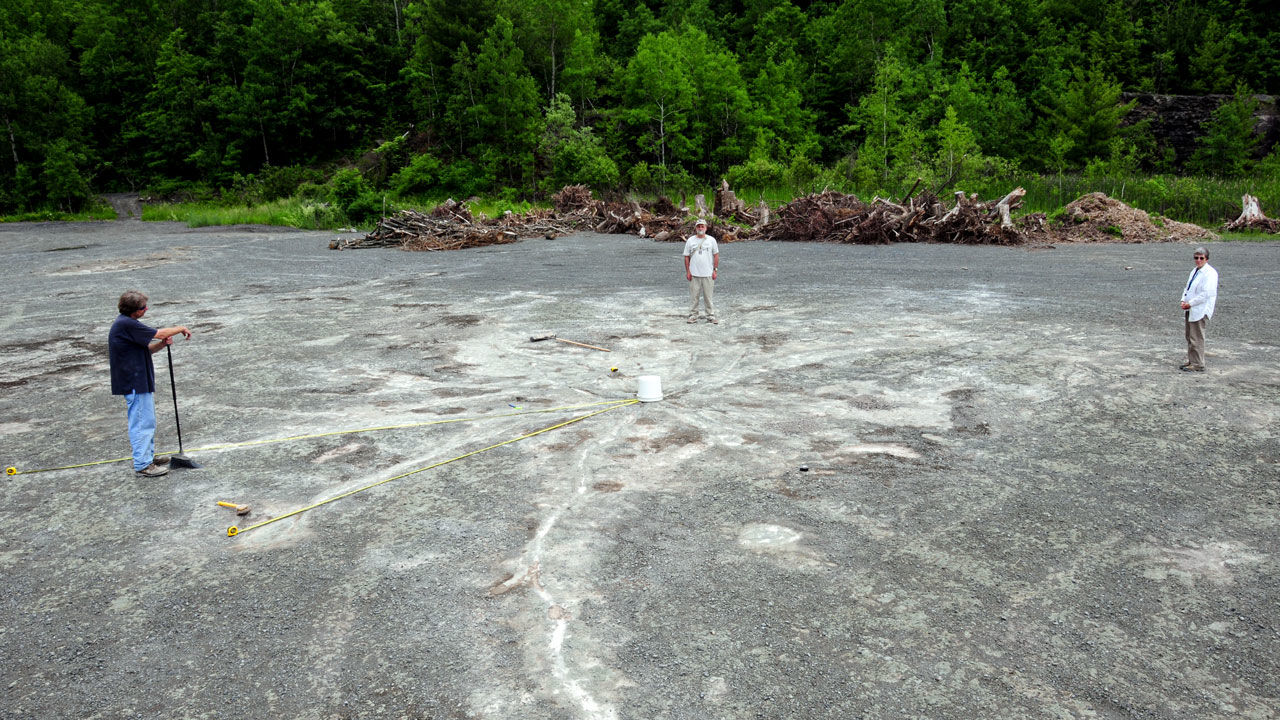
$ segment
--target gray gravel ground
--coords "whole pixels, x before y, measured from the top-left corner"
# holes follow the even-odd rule
[[[1,511],[0,716],[7,718],[512,718],[547,719],[892,718],[1275,718],[1280,699],[1280,593],[1277,583],[1280,244],[1227,243],[1210,246],[1223,280],[1217,314],[1209,326],[1207,374],[1182,373],[1182,324],[1175,300],[1192,264],[1189,245],[1080,245],[1040,251],[942,246],[849,247],[745,243],[722,246],[721,325],[687,325],[679,246],[625,237],[587,235],[460,252],[327,251],[331,234],[253,227],[198,229],[137,222],[0,225],[11,298],[0,311],[0,464],[29,470],[127,455],[123,401],[108,394],[105,340],[119,292],[134,286],[150,293],[152,324],[189,324],[197,334],[174,351],[185,446],[205,467],[144,481],[123,462],[5,478]],[[666,400],[628,406],[367,490],[302,514],[228,538],[234,515],[214,501],[252,503],[247,524],[570,419],[588,409],[508,417],[503,414],[633,397],[641,374],[660,375]],[[219,450],[194,447],[462,417],[480,420]],[[158,355],[160,446],[175,445],[167,373]],[[529,336],[551,333],[615,350],[607,354]]]

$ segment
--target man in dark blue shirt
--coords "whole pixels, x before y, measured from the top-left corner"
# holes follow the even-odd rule
[[[157,329],[139,322],[148,309],[148,296],[138,291],[129,289],[118,300],[119,315],[114,322],[109,333],[108,343],[111,374],[112,395],[124,395],[127,407],[128,429],[135,472],[146,477],[157,477],[168,473],[168,457],[154,457],[154,436],[156,426],[154,396],[155,389],[154,370],[151,355],[173,342],[172,338],[179,334],[190,339],[191,333],[187,327],[179,326]]]

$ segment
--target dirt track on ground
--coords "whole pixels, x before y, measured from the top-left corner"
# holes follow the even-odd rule
[[[119,463],[9,477],[0,517],[0,562],[8,590],[0,603],[1,717],[19,717],[791,718],[1273,718],[1280,699],[1277,446],[1280,244],[1213,243],[1223,290],[1208,336],[1209,373],[1178,373],[1182,328],[1175,302],[1190,265],[1190,245],[1078,245],[1049,250],[907,245],[867,247],[742,242],[725,246],[717,292],[723,324],[687,325],[678,248],[635,238],[586,235],[449,253],[329,252],[332,235],[266,227],[192,230],[168,223],[0,225],[0,249],[14,290],[0,316],[1,464],[33,469],[127,455],[123,403],[107,394],[105,339],[119,292],[133,285],[151,293],[150,322],[189,324],[197,334],[174,351],[185,445],[206,467],[144,482]],[[638,375],[659,374],[666,399],[622,408],[390,483],[229,539],[235,516],[215,501],[249,502],[260,520],[573,418],[587,409],[504,417],[511,413],[633,397]],[[195,447],[465,417],[479,420],[200,452]],[[159,363],[161,446],[174,445],[167,373]],[[528,338],[550,333],[614,350],[609,354]]]

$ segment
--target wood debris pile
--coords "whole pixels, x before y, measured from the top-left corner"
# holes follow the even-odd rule
[[[1077,241],[1136,242],[1211,239],[1217,236],[1203,228],[1148,214],[1098,193],[1083,196],[1065,208],[1064,221],[1050,228],[1042,212],[1013,219],[1011,213],[1021,205],[1026,190],[1016,188],[1002,198],[982,201],[975,195],[956,191],[953,203],[946,204],[928,190],[896,201],[877,197],[867,204],[855,196],[829,190],[798,198],[772,212],[763,201],[753,209],[735,196],[723,182],[715,197],[716,215],[704,214],[706,204],[702,195],[695,198],[699,214],[710,222],[709,232],[722,242],[749,239],[773,241],[879,244],[898,242],[924,242],[1003,245]],[[474,218],[465,204],[450,200],[426,214],[408,210],[382,219],[373,231],[361,238],[333,240],[332,249],[395,247],[413,250],[450,250],[513,242],[522,237],[541,236],[548,238],[585,231],[609,234],[630,234],[662,241],[681,241],[695,232],[689,210],[662,196],[654,203],[599,200],[583,185],[567,186],[553,196],[554,209],[531,211],[517,215],[509,212],[498,218]],[[1263,217],[1255,199],[1245,196],[1245,213],[1227,228],[1245,227],[1280,232],[1280,222]],[[753,225],[745,228],[728,220]]]
[[[553,196],[554,210],[535,210],[519,214],[508,212],[498,218],[474,218],[466,204],[451,199],[434,208],[428,213],[406,210],[382,219],[371,233],[359,238],[339,239],[330,243],[330,249],[353,249],[383,247],[397,247],[409,250],[451,250],[514,242],[521,237],[542,236],[550,239],[575,232],[590,231],[613,234],[637,234],[644,238],[681,232],[692,235],[693,227],[669,198],[661,197],[655,203],[623,202],[606,202],[594,198],[589,188],[581,184],[565,187]]]
[[[778,208],[769,222],[755,230],[751,238],[776,241],[827,242],[850,244],[884,244],[892,242],[934,242],[976,244],[1015,244],[1025,242],[1031,235],[1043,232],[1043,216],[1012,220],[1010,213],[1020,205],[1025,191],[1018,187],[1002,199],[982,202],[975,196],[957,192],[954,206],[948,209],[931,193],[909,196],[900,203],[877,197],[868,204],[851,195],[828,191],[799,198]]]
[[[431,217],[441,219],[454,220],[465,223],[469,223],[473,222],[473,217],[469,208],[463,203],[454,200],[451,198],[432,209],[430,213]]]
[[[523,236],[527,236],[537,228],[546,232],[551,232],[547,223],[530,223],[527,233],[524,225],[514,229],[509,219],[475,222],[465,208],[442,211],[444,204],[429,214],[408,210],[383,218],[372,232],[360,238],[338,239],[330,242],[330,249],[349,249],[383,247],[396,247],[411,250],[453,250],[516,242]]]
[[[1270,233],[1280,233],[1280,220],[1269,218],[1263,214],[1257,197],[1247,194],[1242,197],[1242,211],[1240,216],[1235,220],[1225,224],[1224,229],[1230,231],[1255,230]]]
[[[583,211],[593,207],[596,202],[591,191],[587,186],[579,184],[566,186],[551,197],[553,205],[558,212],[567,214]]]
[[[662,240],[682,240],[685,236],[693,234],[694,229],[686,209],[679,208],[669,197],[661,196],[653,203],[641,203],[634,200],[627,202],[610,202],[594,199],[589,189],[581,185],[565,187],[552,198],[554,206],[561,215],[561,219],[574,225],[576,230],[586,230],[607,234],[630,234]]]

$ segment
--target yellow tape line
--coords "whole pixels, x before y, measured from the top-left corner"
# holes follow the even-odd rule
[[[613,405],[634,402],[631,400],[614,400],[536,410],[531,410],[493,415],[430,421],[301,435],[193,448],[188,452],[202,452],[288,442],[298,440],[399,429],[518,416],[530,414],[546,413],[604,405]],[[70,465],[28,470],[20,470],[14,466],[10,466],[5,469],[6,475],[32,474],[122,462],[132,460],[132,456]],[[158,453],[159,455],[176,454],[177,450],[169,450]]]
[[[563,427],[615,409],[640,402],[637,398],[618,402],[610,407],[590,413],[511,439],[446,460],[378,481],[326,499],[313,504],[258,523],[244,528],[232,526],[227,529],[227,536],[232,537],[296,515],[369,489],[459,460]]]

